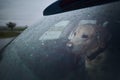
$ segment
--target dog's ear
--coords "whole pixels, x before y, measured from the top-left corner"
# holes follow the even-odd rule
[[[101,26],[100,25],[98,29],[100,34],[99,37],[100,35],[100,48],[105,48],[108,44],[110,41],[112,37],[112,36],[109,30],[109,26],[107,25],[109,25],[109,21],[104,21]]]

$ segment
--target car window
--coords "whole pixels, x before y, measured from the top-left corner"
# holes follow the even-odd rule
[[[0,79],[3,80],[57,80],[88,80],[86,79],[90,77],[86,75],[90,75],[91,80],[107,80],[114,79],[119,80],[117,75],[119,75],[119,62],[117,59],[119,59],[119,47],[119,32],[120,28],[119,7],[120,2],[116,2],[118,3],[113,3],[104,5],[100,5],[92,7],[81,9],[74,10],[72,11],[48,16],[44,16],[39,23],[35,25],[30,27],[27,29],[19,36],[4,50],[2,54],[2,58],[0,64],[0,69],[2,69],[0,72]],[[116,68],[115,71],[118,71],[118,73],[111,71],[115,69],[112,68]],[[113,78],[113,73],[115,74],[114,77]],[[106,53],[107,54],[102,54],[102,53]],[[111,35],[112,33],[112,37],[111,39]],[[88,73],[86,73],[87,71],[88,69]],[[112,53],[114,52],[115,54]],[[118,68],[115,67],[117,66]]]

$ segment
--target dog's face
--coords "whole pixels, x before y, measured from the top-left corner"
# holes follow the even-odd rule
[[[76,29],[73,33],[72,36],[73,36],[70,40],[66,45],[68,46],[66,47],[72,47],[70,48],[72,52],[73,53],[79,55],[87,55],[88,53],[92,53],[96,51],[100,48],[104,48],[106,44],[107,40],[108,34],[105,27],[100,27],[96,25],[88,24],[84,25],[82,25],[77,28]]]

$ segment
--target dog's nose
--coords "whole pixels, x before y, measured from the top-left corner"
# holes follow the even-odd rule
[[[73,43],[71,42],[69,42],[65,45],[69,48],[73,48]]]

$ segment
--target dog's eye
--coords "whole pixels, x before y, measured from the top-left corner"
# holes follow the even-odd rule
[[[88,35],[84,34],[83,33],[82,38],[88,38]]]
[[[76,34],[76,32],[74,32],[74,37]]]

